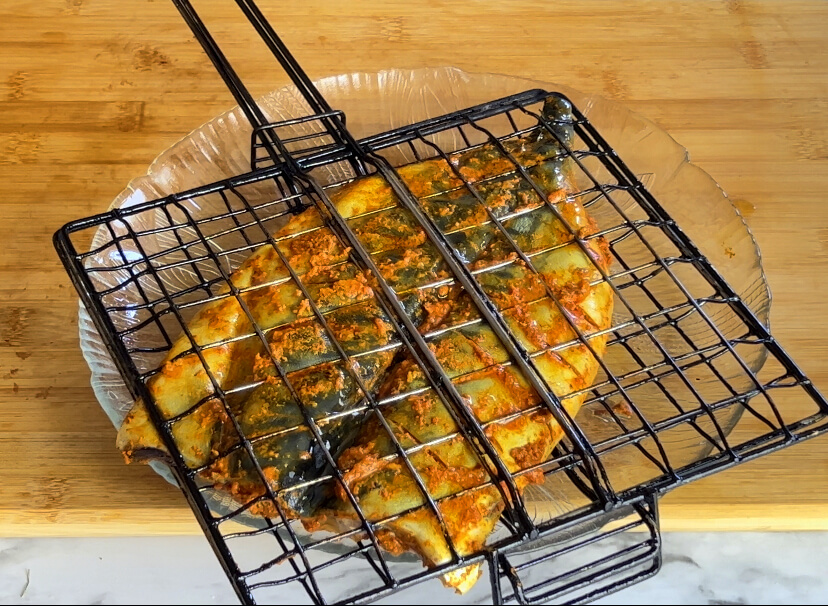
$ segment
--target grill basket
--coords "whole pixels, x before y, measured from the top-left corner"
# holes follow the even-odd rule
[[[404,351],[419,364],[431,390],[450,409],[462,437],[488,465],[489,480],[507,504],[498,527],[483,550],[430,569],[411,556],[392,556],[379,547],[377,533],[385,520],[369,520],[343,481],[336,454],[326,445],[325,422],[302,404],[303,425],[330,466],[328,475],[313,481],[339,482],[358,516],[360,527],[334,536],[306,532],[298,521],[288,519],[280,500],[296,486],[273,492],[256,457],[257,438],[247,438],[234,418],[238,443],[217,458],[242,453],[259,474],[264,491],[243,505],[229,506],[178,451],[171,431],[205,402],[169,419],[152,405],[148,411],[171,455],[170,468],[243,603],[277,601],[287,587],[302,587],[308,603],[370,602],[390,595],[405,600],[405,591],[427,579],[480,562],[488,568],[490,599],[495,603],[584,602],[654,575],[661,564],[657,496],[684,483],[824,432],[828,404],[762,324],[577,108],[565,122],[550,122],[542,113],[543,104],[567,101],[553,91],[531,90],[356,141],[345,127],[345,115],[327,104],[251,0],[235,0],[302,94],[313,114],[270,124],[188,1],[173,0],[253,125],[249,172],[202,187],[70,223],[55,234],[55,246],[85,306],[134,398],[152,402],[147,382],[161,371],[163,358],[183,332],[208,373],[216,400],[233,416],[229,400],[255,386],[246,384],[225,392],[204,355],[222,342],[199,346],[188,331],[187,320],[206,303],[245,294],[229,280],[233,269],[263,244],[279,245],[273,234],[290,218],[314,206],[350,253],[350,261],[375,278],[381,304]],[[601,279],[611,286],[616,306],[611,329],[584,336],[572,323],[578,339],[550,348],[555,351],[579,344],[591,350],[594,337],[606,334],[608,347],[578,417],[569,415],[538,373],[534,360],[545,351],[527,352],[511,332],[502,314],[480,286],[480,273],[461,260],[396,170],[402,159],[437,159],[485,145],[494,146],[508,162],[506,173],[522,180],[542,195],[530,171],[507,150],[508,141],[534,133],[552,135],[575,166],[577,191],[571,193],[598,222],[598,232],[582,239],[571,225],[572,242],[586,251],[589,238],[606,238],[614,262]],[[368,251],[330,199],[338,184],[321,186],[314,171],[334,166],[349,180],[379,173],[442,255],[452,274],[443,282],[462,286],[481,315],[474,321],[488,325],[540,399],[539,409],[550,410],[566,434],[547,462],[511,474],[487,436],[486,428],[464,404],[457,384],[428,346],[446,330],[420,334],[390,284],[380,275]],[[307,285],[282,254],[293,279],[364,395],[357,410],[380,418],[400,397],[380,399],[361,383],[346,349],[334,336]],[[555,507],[539,507],[518,488],[520,474],[541,472],[563,501]],[[104,228],[109,241],[87,253],[76,249],[77,236]],[[417,478],[410,453],[383,420],[399,461]],[[167,275],[187,271],[197,282],[191,289],[169,290]],[[459,187],[486,207],[478,187],[456,171]],[[155,348],[135,348],[135,336],[146,332],[165,345]],[[443,524],[438,503],[418,479],[425,505]],[[252,516],[249,509],[265,501],[280,515]],[[244,308],[254,328],[248,337],[267,341],[267,333]],[[280,377],[301,402],[279,360],[271,359]],[[487,220],[505,235],[502,218],[487,210]],[[531,268],[533,256],[515,247],[515,257]],[[700,444],[701,455],[686,457],[687,440]],[[112,302],[126,294],[140,303],[124,306]],[[149,239],[167,243],[161,250],[146,251]],[[116,287],[104,287],[101,276],[118,276]],[[352,572],[357,584],[342,580]],[[456,141],[451,149],[439,142]]]

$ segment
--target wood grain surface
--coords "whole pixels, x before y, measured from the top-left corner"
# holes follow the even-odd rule
[[[180,493],[143,466],[126,467],[114,446],[114,430],[95,400],[77,341],[77,298],[51,246],[50,237],[65,222],[103,210],[130,179],[143,173],[155,154],[234,103],[169,0],[4,0],[0,5],[0,439],[0,535],[101,535],[199,532]],[[818,387],[828,391],[828,278],[828,205],[828,3],[820,1],[612,2],[571,1],[357,2],[260,0],[261,5],[312,78],[358,70],[445,65],[556,82],[611,97],[654,120],[690,150],[693,159],[723,186],[754,228],[774,296],[771,327]],[[663,524],[666,529],[828,529],[828,438],[818,439],[677,490],[662,501]],[[227,52],[257,93],[281,86],[288,81],[278,68],[256,71],[265,58],[230,0],[199,1]]]

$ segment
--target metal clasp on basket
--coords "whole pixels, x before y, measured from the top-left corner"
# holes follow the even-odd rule
[[[274,141],[271,135],[275,135],[292,159],[297,160],[310,156],[328,155],[349,156],[350,149],[348,145],[333,134],[330,125],[326,123],[329,118],[336,117],[344,127],[346,119],[344,112],[337,110],[292,119],[274,122],[255,127],[251,136],[250,166],[253,171],[269,166],[273,166],[277,161],[286,162],[289,158],[284,158],[279,150],[274,149]]]
[[[533,604],[551,602],[568,604],[589,602],[642,581],[656,574],[660,569],[662,560],[660,531],[656,495],[649,495],[639,502],[597,514],[594,519],[582,520],[571,529],[552,528],[540,535],[535,541],[492,552],[489,557],[490,575],[493,603]]]

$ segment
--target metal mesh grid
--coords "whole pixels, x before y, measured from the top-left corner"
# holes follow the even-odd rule
[[[436,574],[497,555],[492,573],[516,589],[499,597],[522,601],[549,599],[553,590],[522,590],[502,551],[560,531],[560,527],[612,509],[822,431],[826,403],[736,295],[724,283],[576,109],[571,123],[575,136],[569,146],[560,138],[561,124],[550,124],[539,111],[549,92],[530,92],[362,141],[371,173],[404,145],[420,160],[458,152],[437,148],[431,135],[454,128],[465,150],[493,144],[512,165],[499,178],[517,174],[534,188],[529,170],[505,150],[515,137],[545,130],[560,139],[562,155],[575,160],[579,190],[571,193],[599,221],[596,233],[582,240],[572,225],[573,237],[564,246],[585,246],[590,238],[606,237],[614,261],[601,278],[612,287],[617,309],[611,328],[551,346],[557,352],[609,334],[600,375],[590,387],[579,417],[571,419],[547,386],[536,406],[495,421],[502,423],[550,405],[567,433],[551,458],[539,465],[510,474],[487,437],[486,426],[451,398],[463,376],[450,376],[435,358],[428,361],[429,345],[454,326],[420,334],[399,302],[400,297],[377,270],[373,275],[387,297],[378,300],[395,336],[378,349],[407,349],[431,382],[415,391],[436,390],[454,414],[457,432],[487,464],[487,478],[469,491],[495,485],[509,505],[487,551],[464,559],[453,550],[452,561],[427,572],[417,564],[399,562],[378,548],[376,533],[388,520],[366,520],[337,463],[336,454],[325,447],[325,425],[344,413],[321,418],[302,405],[302,421],[331,470],[310,482],[340,481],[361,524],[334,536],[308,535],[284,510],[285,495],[296,486],[274,491],[258,461],[257,444],[288,428],[251,438],[245,435],[230,401],[258,386],[249,382],[224,390],[209,361],[210,352],[227,342],[199,343],[188,333],[187,322],[197,308],[226,299],[238,300],[253,329],[233,340],[258,339],[267,344],[276,327],[260,328],[247,305],[251,292],[295,283],[363,396],[348,413],[371,410],[382,420],[395,452],[419,486],[425,507],[440,519],[442,501],[456,497],[433,498],[410,458],[429,444],[405,448],[383,414],[410,393],[380,399],[363,381],[352,362],[377,350],[348,351],[328,322],[329,316],[283,251],[296,234],[278,239],[273,235],[291,214],[290,205],[331,210],[334,188],[322,189],[309,179],[291,179],[278,164],[231,180],[72,224],[59,233],[56,241],[83,296],[138,397],[148,398],[146,383],[163,369],[162,359],[182,331],[190,344],[178,357],[197,354],[212,384],[212,392],[184,411],[160,421],[171,447],[173,427],[202,407],[221,400],[238,433],[238,441],[214,460],[240,452],[261,478],[262,491],[233,511],[211,512],[204,497],[214,486],[199,476],[209,465],[190,468],[178,453],[179,476],[243,595],[290,583],[302,583],[314,604],[332,601],[325,591],[338,568],[358,554],[375,574],[342,600],[373,599]],[[290,274],[279,281],[240,289],[229,276],[245,257],[269,242]],[[542,513],[527,507],[515,479],[538,468],[567,504],[566,510]],[[351,228],[361,217],[331,221],[343,244],[354,247],[347,261],[370,269],[373,258]],[[144,303],[127,307],[108,304],[112,291],[96,288],[97,272],[122,272],[119,289],[134,289]],[[105,249],[79,253],[71,247],[71,234],[102,225],[112,237]],[[812,413],[793,420],[777,404],[779,390],[812,397]],[[240,566],[245,540],[273,540],[274,558]],[[258,529],[242,530],[230,523],[264,502],[274,505]],[[197,275],[197,286],[176,293],[165,290],[165,272],[187,271]],[[149,351],[125,346],[138,331],[157,331],[167,346]],[[683,442],[669,439],[675,432],[689,432],[707,445],[708,454],[687,459]],[[500,365],[518,364],[527,373],[543,350],[527,352],[512,344],[517,354]],[[200,217],[194,200],[218,195],[226,211]],[[272,355],[270,361],[298,403],[304,401],[281,362]],[[156,228],[141,231],[133,228],[133,216],[153,212]],[[759,347],[768,359],[758,376],[745,361]],[[308,167],[332,160],[327,147],[305,156]],[[147,253],[141,242],[162,236],[169,245],[157,253]],[[485,205],[478,188],[457,171],[458,185]],[[506,234],[509,217],[488,212],[485,219]],[[462,267],[473,289],[488,269]],[[115,254],[123,260],[114,267],[97,267],[94,259]],[[458,282],[454,271],[428,284],[432,287]],[[737,409],[746,412],[737,432],[730,433]],[[463,321],[462,327],[492,322],[481,315]],[[521,564],[526,569],[549,558],[536,554]],[[531,259],[512,242],[519,257],[531,269]],[[504,318],[493,302],[488,309],[496,320]],[[658,280],[671,283],[673,289],[652,288]],[[489,129],[506,125],[506,133],[497,136]],[[559,295],[547,287],[545,296],[557,300]],[[344,548],[345,539],[357,539],[353,548]],[[452,544],[449,530],[442,524],[443,536]]]
[[[655,574],[660,562],[656,495],[678,485],[824,431],[827,403],[761,324],[578,109],[548,113],[545,106],[567,107],[562,97],[537,89],[357,141],[345,130],[345,115],[329,108],[251,0],[236,2],[304,95],[314,115],[270,125],[187,0],[173,0],[254,126],[250,173],[157,200],[71,223],[56,234],[54,244],[134,397],[153,403],[153,384],[187,358],[204,379],[204,389],[175,410],[149,406],[181,486],[240,598],[247,602],[277,600],[284,586],[303,586],[309,603],[376,601],[426,580],[477,563],[489,565],[490,599],[497,603],[589,600]],[[530,348],[515,333],[510,311],[492,292],[492,274],[517,268],[528,278],[540,274],[535,264],[566,249],[590,259],[591,288],[610,288],[616,308],[610,324],[586,329],[569,314],[565,293],[543,279],[537,301],[550,303],[568,337]],[[343,480],[352,468],[342,465],[341,429],[367,418],[387,444],[379,459],[398,463],[399,474],[411,479],[411,505],[381,516]],[[404,288],[382,269],[390,260],[370,246],[370,221],[388,212],[422,236],[437,263]],[[564,434],[549,457],[518,467],[503,460],[490,430],[540,414],[553,416]],[[429,518],[448,551],[438,565],[425,570],[413,557],[389,555],[383,535],[395,523],[421,511]],[[531,404],[483,419],[467,402],[469,381],[494,367],[519,378]],[[498,524],[482,550],[459,549],[449,517],[452,503],[481,501],[484,495],[504,505]],[[334,305],[322,292],[330,283],[313,278],[303,252],[314,249],[313,238],[325,239],[337,271],[370,284],[372,295]],[[423,456],[455,442],[467,450],[478,474],[447,494],[436,491],[422,465]],[[344,216],[333,201],[341,187],[371,174],[382,179],[392,193],[390,207]],[[414,445],[394,414],[426,396],[439,403],[451,430]],[[563,360],[573,351],[600,366],[596,379],[574,391],[551,385],[538,366],[547,355]],[[440,292],[441,287],[467,302],[467,314],[435,326],[422,325],[409,301],[412,292]],[[459,370],[436,352],[445,339],[475,331],[489,335],[487,364]],[[351,523],[325,533],[307,531],[295,515],[337,490]],[[242,403],[277,384],[294,411],[258,426],[250,424]],[[516,225],[530,214],[542,212],[563,232],[556,244],[528,250]],[[398,168],[407,161],[446,161],[446,185],[416,192]],[[475,264],[458,252],[458,237],[487,228],[503,254],[497,263]],[[211,307],[233,308],[245,328],[224,339],[191,323],[198,312]],[[298,324],[311,329],[319,359],[301,368],[272,348],[274,341],[302,337]],[[369,369],[381,357],[394,358],[390,373],[406,364],[417,379],[390,393],[380,391]],[[256,350],[264,368],[230,380],[222,364],[224,348]],[[298,467],[296,480],[274,480],[273,450],[308,452],[316,470]],[[176,439],[206,418],[219,417],[227,439],[198,448]],[[312,392],[320,367],[334,377],[347,401],[338,408],[322,408]],[[261,299],[290,291],[303,316],[263,321]],[[552,162],[567,167],[566,199],[549,198],[535,171]],[[461,227],[441,225],[439,209],[462,197],[479,219]],[[523,192],[525,206],[505,212],[492,203],[492,191],[507,180]],[[285,269],[277,277],[244,279],[246,263],[264,252]],[[484,151],[499,169],[480,178],[465,173],[458,158]],[[74,237],[100,227],[110,241],[89,253],[78,253]],[[244,468],[244,491],[236,486],[232,501],[214,471]],[[376,329],[371,344],[355,336],[348,314],[358,309]],[[526,161],[523,143],[543,137],[552,151],[539,162]],[[314,179],[315,168],[335,166],[350,179],[323,187]],[[583,207],[598,225],[586,230],[563,211],[567,204]],[[299,230],[283,230],[312,208],[324,219]],[[577,417],[560,403],[572,397],[584,397]],[[334,580],[356,570],[358,581],[345,589]],[[598,263],[594,251],[605,243],[610,263]],[[152,347],[134,347],[135,341],[161,343]]]

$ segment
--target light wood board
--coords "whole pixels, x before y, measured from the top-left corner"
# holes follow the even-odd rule
[[[125,466],[114,446],[114,431],[94,398],[78,344],[76,295],[51,246],[51,234],[66,221],[102,211],[130,179],[143,173],[155,154],[234,103],[169,0],[6,0],[0,4],[0,468],[0,535],[15,536],[196,533],[197,527],[181,495],[147,468]],[[772,324],[775,333],[817,385],[828,390],[828,282],[825,270],[828,256],[828,3],[783,1],[652,2],[518,1],[437,2],[261,2],[311,77],[382,68],[454,65],[466,70],[512,74],[606,95],[645,115],[670,132],[734,199],[756,233],[774,296]],[[661,514],[666,529],[828,529],[828,439],[819,439],[682,488],[664,499]],[[252,73],[263,57],[231,2],[198,2],[209,9],[219,39],[258,93],[287,83],[279,68]]]

